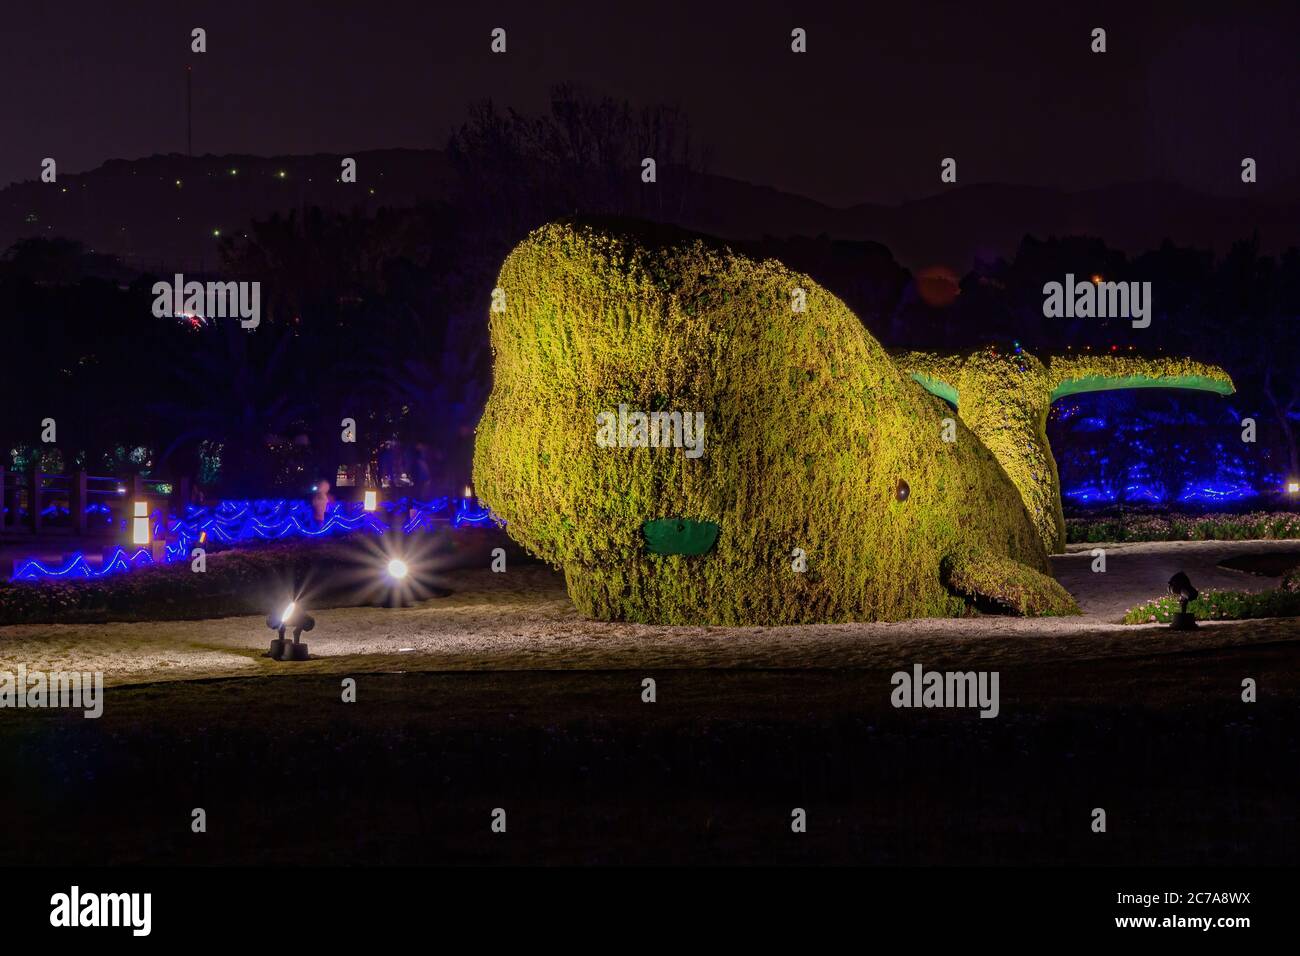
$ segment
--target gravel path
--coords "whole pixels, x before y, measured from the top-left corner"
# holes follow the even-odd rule
[[[1029,620],[997,616],[900,622],[780,627],[666,627],[586,621],[579,617],[565,593],[562,576],[539,565],[517,565],[503,575],[480,570],[455,572],[450,583],[457,593],[407,609],[347,608],[319,612],[317,629],[307,635],[313,660],[294,664],[273,662],[264,656],[271,635],[260,616],[181,622],[11,626],[0,628],[0,671],[17,669],[103,671],[109,684],[287,673],[449,670],[891,667],[910,662],[991,667],[1110,656],[1177,653],[1263,641],[1300,641],[1300,621],[1293,619],[1211,623],[1194,632],[1172,632],[1160,626],[1123,626],[1116,623],[1126,609],[1163,592],[1169,576],[1184,569],[1197,586],[1260,590],[1274,585],[1275,579],[1216,568],[1225,557],[1268,550],[1295,550],[1295,542],[1174,542],[1106,546],[1107,572],[1092,573],[1092,546],[1076,546],[1054,560],[1057,575],[1086,611],[1082,617]]]

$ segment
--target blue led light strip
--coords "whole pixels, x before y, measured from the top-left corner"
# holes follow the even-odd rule
[[[164,548],[164,563],[185,560],[205,532],[208,539],[235,546],[243,542],[294,538],[317,539],[357,533],[384,534],[391,530],[393,518],[404,515],[403,532],[431,531],[441,524],[453,528],[482,527],[500,524],[487,509],[472,499],[442,497],[426,501],[406,497],[380,505],[390,520],[364,510],[360,503],[328,505],[324,522],[316,523],[310,504],[300,499],[270,499],[222,501],[212,507],[186,506],[184,517],[167,516],[155,511],[150,517],[154,536],[172,539]],[[35,581],[50,579],[100,578],[155,564],[149,550],[141,548],[130,554],[122,547],[107,553],[100,569],[93,568],[82,551],[75,554],[60,567],[48,567],[34,558],[18,565],[10,581]],[[108,512],[104,505],[91,505],[86,511]]]

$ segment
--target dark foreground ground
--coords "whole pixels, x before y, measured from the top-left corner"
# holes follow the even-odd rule
[[[167,683],[116,689],[101,720],[58,712],[6,711],[0,721],[0,818],[6,821],[0,864],[522,863],[1223,864],[1285,864],[1300,859],[1300,668],[1294,640],[1145,657],[1069,661],[1001,671],[1001,716],[981,720],[974,711],[894,710],[888,670],[421,673],[358,675],[358,703],[341,703],[339,676],[319,675]],[[1259,703],[1240,702],[1242,677],[1258,680]],[[507,834],[492,834],[489,817],[496,806],[507,810]],[[658,703],[640,702],[643,676],[658,679]],[[808,833],[790,833],[793,807],[807,809]],[[1092,808],[1106,808],[1108,833],[1090,832]],[[207,811],[207,833],[190,832],[194,807]]]

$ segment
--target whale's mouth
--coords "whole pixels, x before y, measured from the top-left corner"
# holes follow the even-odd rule
[[[709,521],[700,521],[684,518],[662,518],[645,522],[642,526],[647,551],[654,554],[667,555],[677,554],[694,556],[706,553],[715,545],[720,529],[719,524]]]

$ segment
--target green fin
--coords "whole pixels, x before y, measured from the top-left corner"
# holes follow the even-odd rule
[[[699,555],[708,552],[715,544],[720,530],[719,525],[713,522],[679,518],[665,518],[645,522],[642,527],[647,549],[652,553],[664,555],[674,554]]]
[[[944,558],[941,569],[942,582],[950,590],[971,600],[982,598],[1014,613],[1024,616],[1061,616],[1081,613],[1073,597],[1053,578],[1007,557],[980,550],[971,550]]]

